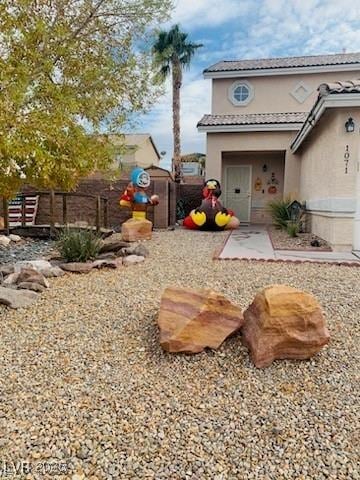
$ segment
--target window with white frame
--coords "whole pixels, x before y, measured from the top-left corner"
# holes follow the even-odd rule
[[[229,100],[236,106],[244,106],[250,103],[254,96],[254,90],[252,86],[249,82],[245,81],[237,81],[230,86],[229,93]]]

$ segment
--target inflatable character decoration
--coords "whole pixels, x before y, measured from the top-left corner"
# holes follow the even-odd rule
[[[143,168],[135,168],[132,172],[129,180],[131,180],[126,189],[120,198],[120,207],[129,207],[132,211],[132,218],[141,220],[146,218],[146,208],[150,205],[158,205],[159,201],[159,197],[155,195],[148,197],[145,190],[150,186],[150,176]]]
[[[197,208],[191,211],[189,216],[184,219],[183,226],[189,229],[210,230],[236,229],[240,223],[231,210],[224,208],[219,199],[221,192],[220,183],[214,179],[210,179],[205,182],[202,193],[203,199],[201,205]]]

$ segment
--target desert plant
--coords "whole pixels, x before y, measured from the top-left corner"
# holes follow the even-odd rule
[[[268,208],[274,224],[276,228],[281,229],[286,229],[289,221],[291,220],[290,216],[290,212],[288,211],[288,207],[290,203],[290,199],[279,199],[268,202]]]
[[[289,221],[287,224],[286,229],[289,236],[293,238],[297,237],[300,230],[300,226],[299,222],[293,221]]]
[[[101,244],[101,240],[94,232],[87,230],[75,229],[65,229],[59,236],[57,243],[57,247],[60,254],[67,262],[85,262],[96,257],[99,252]]]

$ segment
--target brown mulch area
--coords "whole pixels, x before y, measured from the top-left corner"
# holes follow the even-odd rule
[[[326,251],[331,251],[331,248],[327,242],[321,238],[311,233],[299,233],[297,237],[293,238],[289,236],[287,232],[283,230],[279,230],[274,227],[269,227],[268,231],[275,250],[291,250]],[[311,242],[315,240],[319,241],[319,246],[312,246]]]

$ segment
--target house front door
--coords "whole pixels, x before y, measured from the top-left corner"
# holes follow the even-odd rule
[[[251,165],[239,165],[235,166],[226,166],[225,183],[225,195],[226,201],[225,206],[235,212],[235,214],[241,222],[250,223],[251,197]]]

